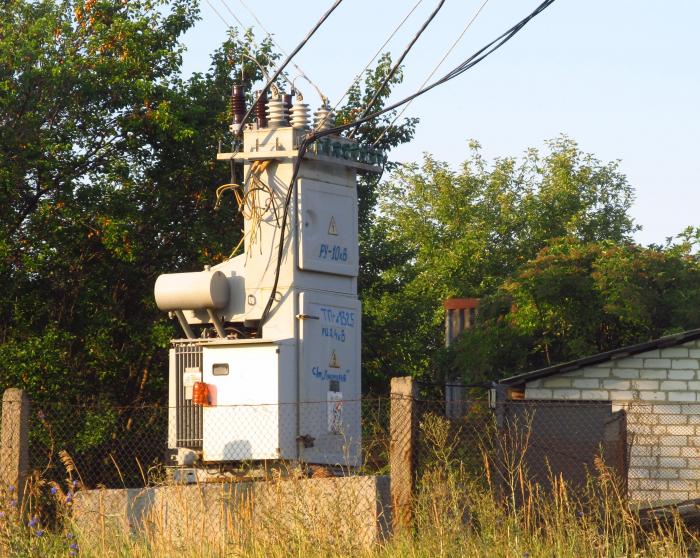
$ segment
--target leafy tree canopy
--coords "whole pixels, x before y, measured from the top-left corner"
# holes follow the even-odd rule
[[[267,40],[255,47],[251,32],[233,31],[213,56],[209,71],[184,80],[181,75],[181,36],[198,18],[196,3],[185,0],[13,0],[3,3],[0,33],[0,387],[26,387],[34,400],[97,400],[124,405],[165,400],[168,340],[180,334],[170,320],[155,308],[151,289],[158,274],[168,271],[187,271],[225,259],[240,238],[241,217],[231,203],[214,213],[216,187],[230,180],[230,168],[216,161],[217,145],[229,141],[229,95],[234,80],[249,86],[263,79],[259,67],[271,68],[279,57]],[[392,66],[385,56],[360,84],[356,85],[338,115],[342,120],[359,111]],[[386,149],[411,137],[414,123],[408,120],[388,130],[379,143]],[[367,178],[360,189],[363,222],[369,221],[377,178]],[[388,119],[363,126],[356,137],[371,141],[388,128]]]
[[[477,326],[460,337],[444,360],[454,375],[472,381],[492,379],[571,360],[700,326],[700,259],[689,251],[690,245],[662,249],[658,247],[643,248],[631,243],[614,243],[610,241],[586,242],[570,237],[554,240],[501,285],[497,291],[483,300]]]
[[[498,158],[490,166],[481,155],[479,145],[473,141],[469,158],[456,170],[426,154],[422,163],[399,168],[381,190],[374,234],[385,238],[374,260],[376,280],[367,288],[364,298],[366,316],[364,358],[365,372],[378,379],[389,373],[423,374],[429,371],[435,351],[442,345],[443,299],[452,296],[484,297],[493,293],[526,262],[533,258],[554,238],[566,236],[581,242],[628,243],[636,228],[628,212],[633,200],[632,189],[616,163],[603,163],[580,150],[574,141],[562,136],[547,143],[545,151],[530,149],[522,159]]]

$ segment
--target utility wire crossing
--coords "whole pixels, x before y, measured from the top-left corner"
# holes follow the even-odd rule
[[[514,25],[459,64],[441,78],[430,84],[421,88],[413,94],[382,109],[346,124],[325,130],[312,132],[305,137],[298,147],[298,152],[284,204],[284,208],[280,231],[280,239],[276,265],[275,276],[272,289],[260,321],[261,327],[266,321],[274,301],[280,273],[285,241],[285,233],[290,204],[304,156],[309,145],[314,141],[323,137],[350,129],[395,109],[439,86],[459,76],[481,62],[508,42],[533,19],[553,4],[557,0],[544,0],[537,8]],[[307,37],[295,50],[295,54],[341,1],[339,0],[324,16]]]

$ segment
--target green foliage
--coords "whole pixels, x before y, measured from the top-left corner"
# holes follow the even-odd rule
[[[36,401],[99,400],[119,404],[164,400],[167,340],[176,333],[167,317],[155,309],[151,288],[159,272],[191,269],[222,260],[240,238],[241,221],[231,206],[213,214],[215,187],[229,180],[229,169],[215,162],[217,146],[227,133],[229,92],[235,76],[249,83],[261,78],[259,68],[249,60],[241,67],[241,51],[249,52],[264,66],[276,59],[267,41],[251,53],[249,37],[233,33],[213,57],[210,71],[184,81],[180,78],[181,50],[179,38],[197,20],[196,6],[184,0],[119,2],[102,0],[55,2],[6,2],[0,22],[0,237],[0,387],[25,387]],[[95,430],[92,425],[75,434],[79,437]]]
[[[495,294],[485,299],[485,306],[479,317],[477,327],[461,336],[446,359],[453,372],[471,380],[491,379],[571,360],[684,330],[700,327],[700,316],[696,310],[700,301],[700,259],[676,247],[664,250],[657,247],[643,248],[631,243],[585,242],[571,238],[555,239],[534,258],[522,265],[515,275],[503,283]]]
[[[391,373],[425,374],[430,371],[431,357],[442,343],[443,299],[450,296],[485,296],[491,294],[525,262],[534,257],[553,238],[568,236],[584,242],[604,241],[627,242],[636,228],[628,214],[633,197],[631,188],[615,163],[605,164],[582,152],[572,140],[562,137],[548,142],[545,153],[532,149],[520,160],[509,158],[496,159],[490,167],[482,157],[477,143],[472,143],[470,156],[457,172],[426,154],[421,167],[416,164],[398,169],[381,190],[375,231],[381,231],[386,240],[374,281],[364,296],[366,319],[365,333],[370,335],[365,344],[364,367],[377,377]],[[513,352],[525,339],[521,334],[513,335],[500,325],[499,341],[491,348],[481,347],[480,352]]]
[[[253,49],[252,31],[232,31],[212,57],[209,71],[181,78],[181,37],[198,19],[197,4],[186,0],[39,0],[15,0],[4,3],[0,20],[0,334],[0,390],[12,386],[26,389],[38,410],[59,403],[67,409],[60,431],[46,431],[36,419],[32,432],[33,443],[48,448],[57,443],[85,455],[125,455],[144,433],[165,428],[160,419],[129,416],[123,408],[165,402],[168,340],[180,334],[170,319],[155,307],[152,291],[156,277],[163,272],[189,271],[225,259],[241,237],[242,220],[232,203],[214,212],[216,186],[231,181],[234,170],[216,161],[217,145],[230,141],[230,92],[233,81],[247,85],[250,103],[253,85],[263,78],[260,66],[270,69],[280,57],[266,39]],[[411,138],[415,121],[410,119],[388,129],[393,113],[359,128],[355,138],[370,143],[383,134],[378,146],[387,149]],[[386,55],[359,85],[354,86],[339,113],[340,121],[358,113],[392,66]],[[360,200],[364,236],[380,247],[381,238],[368,232],[378,179],[372,175],[361,179]],[[368,269],[374,268],[370,241],[362,243]],[[382,107],[392,89],[387,87],[376,106]]]

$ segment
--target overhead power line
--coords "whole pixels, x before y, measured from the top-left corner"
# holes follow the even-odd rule
[[[309,137],[309,142],[331,134],[336,134],[364,123],[393,110],[403,105],[437,87],[461,75],[482,61],[509,41],[529,22],[557,0],[544,0],[535,10],[516,24],[473,54],[442,77],[405,98],[369,115],[359,118],[352,122],[326,130],[313,132]]]
[[[394,29],[389,36],[377,50],[365,66],[346,89],[342,97],[338,100],[332,110],[335,111],[342,101],[349,93],[352,88],[358,83],[362,76],[366,71],[404,24],[422,2],[424,0],[418,0],[408,13]]]
[[[427,28],[444,5],[445,0],[440,0],[437,6],[426,20],[413,38],[404,50],[390,71],[385,77],[364,109],[360,116],[361,119],[366,116],[379,98],[381,94],[400,67],[405,58],[422,34]],[[354,135],[355,129],[350,135],[351,138]]]
[[[225,25],[228,29],[232,27],[230,24],[213,5],[210,0],[205,0],[208,5]]]
[[[257,23],[258,25],[276,47],[283,55],[288,56],[287,53],[279,43],[275,40],[273,35],[264,25],[252,9],[247,4],[244,0],[238,0],[240,4],[244,7]],[[302,68],[292,61],[291,62],[292,66],[299,72],[299,74],[311,84],[324,99],[325,95],[322,94],[319,86],[313,82],[303,70]]]
[[[223,6],[239,25],[242,30],[248,28],[245,24],[229,6],[226,0],[220,0],[220,2]],[[233,27],[212,4],[209,0],[205,0],[210,7],[228,28]],[[253,13],[253,16],[267,35],[282,53],[286,55],[282,48],[274,41],[270,32],[265,29]],[[321,96],[320,89],[305,75],[300,67],[293,63],[292,63],[301,73],[317,90]],[[257,60],[247,46],[243,45],[243,47],[251,60],[257,63]],[[293,82],[285,76],[283,76],[286,81],[294,88]],[[251,41],[256,50],[259,48],[254,38]]]
[[[282,63],[264,86],[263,91],[267,90],[271,86],[294,57],[305,45],[331,14],[340,4],[343,0],[336,0],[333,4],[323,15],[286,59]],[[243,130],[243,126],[255,109],[255,104],[253,103],[248,109],[241,122],[241,131]]]
[[[423,82],[419,89],[422,89],[435,74],[439,68],[444,62],[464,36],[490,0],[484,0],[483,2],[476,11],[467,23],[465,27],[457,38],[448,49],[443,56]],[[406,103],[398,114],[373,143],[372,146],[376,146],[379,142],[393,127],[409,107],[413,100]]]
[[[544,0],[537,8],[513,26],[473,54],[442,77],[429,85],[421,88],[411,95],[391,105],[350,123],[339,126],[326,130],[315,131],[307,135],[298,147],[298,151],[284,204],[284,209],[281,223],[275,277],[270,296],[261,317],[260,325],[263,326],[267,319],[273,303],[279,279],[284,250],[286,225],[288,220],[289,208],[303,159],[308,147],[313,141],[332,134],[336,134],[359,125],[397,108],[426,93],[436,87],[454,79],[485,59],[509,41],[533,19],[554,3],[557,0]]]
[[[247,26],[241,21],[235,13],[229,6],[226,0],[220,0],[220,1],[228,12],[231,15],[241,28],[242,32],[243,30],[243,33]],[[229,27],[231,27],[230,24]],[[254,45],[255,47],[255,42]]]
[[[244,42],[243,47],[245,51],[244,56],[256,64],[261,71],[262,75],[267,78],[267,71],[262,67],[246,44]],[[220,0],[220,2],[229,13],[233,17],[240,27],[243,33],[245,32],[246,26],[229,6],[226,0]],[[259,48],[255,40],[251,37],[252,44],[256,51],[260,49]],[[224,20],[227,26],[230,28],[233,27]],[[209,2],[209,0],[206,2],[213,8]],[[243,74],[240,78],[243,79]]]

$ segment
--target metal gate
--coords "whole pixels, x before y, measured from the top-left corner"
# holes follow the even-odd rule
[[[571,486],[584,486],[590,475],[599,474],[602,467],[614,474],[624,488],[627,483],[627,443],[625,410],[613,411],[611,401],[578,401],[522,400],[518,401],[507,401],[502,404],[500,426],[502,432],[513,434],[527,430],[529,434],[526,438],[520,435],[526,468],[531,480],[543,486],[549,485],[552,478],[562,478]]]

